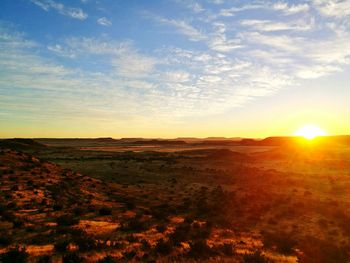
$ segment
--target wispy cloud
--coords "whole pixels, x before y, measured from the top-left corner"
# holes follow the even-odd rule
[[[98,19],[97,22],[99,24],[103,26],[111,26],[112,24],[112,22],[108,19],[106,17],[102,17]]]
[[[272,7],[274,10],[281,11],[286,14],[289,15],[300,13],[303,13],[309,11],[310,7],[307,3],[293,5],[291,5],[286,2],[280,1],[272,5]]]
[[[243,39],[252,45],[255,44],[259,44],[260,46],[264,46],[276,49],[287,52],[299,52],[303,50],[303,46],[300,44],[303,43],[303,39],[300,37],[292,37],[288,35],[284,34],[285,35],[270,35],[264,34],[257,32],[245,32],[241,34],[243,38]]]
[[[54,45],[48,45],[47,48],[49,51],[53,52],[58,55],[60,56],[72,58],[75,58],[75,56],[74,52],[71,51],[63,48],[62,45],[56,44]]]
[[[277,22],[269,20],[242,20],[240,21],[240,25],[247,27],[249,27],[255,30],[262,31],[270,32],[277,31],[303,31],[312,30],[315,26],[315,22],[313,18],[309,21],[300,20],[288,22]]]
[[[224,2],[224,0],[208,0],[208,2],[218,5],[225,3]]]
[[[226,53],[239,48],[242,48],[242,44],[240,39],[236,38],[231,39],[227,39],[226,32],[226,25],[223,23],[217,22],[213,24],[214,30],[214,32],[208,42],[209,47],[213,50],[220,52]]]
[[[233,6],[235,7],[225,8],[221,9],[219,13],[219,16],[228,17],[234,16],[236,13],[251,10],[253,10],[265,8],[265,6],[261,4],[247,4],[239,7]]]
[[[180,33],[186,36],[192,41],[198,41],[206,39],[206,37],[202,32],[191,25],[184,20],[166,19],[168,18],[158,17],[153,17],[157,22],[175,27],[179,33]]]
[[[322,0],[313,0],[312,2],[319,11],[322,14],[327,16],[339,18],[343,18],[349,16],[350,16],[350,1],[346,0],[326,0],[328,1]]]
[[[51,0],[30,0],[30,1],[46,11],[48,11],[52,9],[63,15],[68,16],[72,18],[81,20],[85,20],[88,16],[81,8],[69,7],[68,7],[61,3]]]
[[[199,13],[204,11],[204,9],[202,5],[196,1],[194,0],[174,0],[178,3],[187,8],[191,10],[195,13]]]

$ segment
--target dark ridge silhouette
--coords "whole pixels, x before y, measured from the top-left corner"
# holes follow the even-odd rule
[[[135,141],[131,144],[138,145],[184,145],[188,144],[184,141],[170,140],[163,140],[153,139],[151,140],[147,140]]]
[[[45,145],[35,141],[32,139],[15,138],[13,139],[8,139],[0,140],[0,148],[5,148],[15,150],[20,150],[39,149],[47,147]]]

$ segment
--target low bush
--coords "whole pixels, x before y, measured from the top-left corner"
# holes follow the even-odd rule
[[[255,251],[254,253],[250,254],[245,254],[243,257],[243,262],[246,263],[268,263],[268,261],[265,256],[264,257],[260,251]]]
[[[66,239],[68,238],[63,238],[58,240],[57,240],[55,244],[54,245],[55,250],[59,252],[63,252],[67,251],[68,245],[70,244],[70,240]]]
[[[103,207],[99,209],[99,213],[101,216],[110,215],[112,214],[112,209],[107,207]]]
[[[159,240],[155,248],[155,252],[160,254],[165,255],[170,254],[173,248],[172,244],[168,241],[166,241],[162,239],[160,240]]]
[[[78,246],[80,251],[89,251],[94,250],[98,248],[96,240],[92,237],[84,234],[74,238],[74,243]]]
[[[79,219],[74,218],[72,215],[68,214],[64,215],[63,215],[57,218],[56,221],[58,226],[71,226],[79,223]]]
[[[191,225],[186,223],[182,223],[177,227],[173,233],[169,236],[169,240],[175,245],[177,245],[181,242],[186,241],[190,238],[189,237],[191,230]]]
[[[79,252],[71,252],[67,254],[62,257],[62,263],[77,263],[84,262],[83,258],[77,253]]]
[[[77,216],[80,216],[84,214],[85,213],[85,209],[84,209],[80,207],[76,207],[73,209],[73,213]]]
[[[129,219],[127,222],[123,223],[122,227],[119,229],[123,231],[139,232],[144,231],[146,230],[148,226],[147,222],[143,221],[142,220],[140,217],[136,216],[136,217]]]
[[[208,258],[213,254],[210,247],[207,244],[205,240],[199,240],[197,241],[191,242],[190,247],[190,251],[188,252],[188,256],[198,259],[199,258]]]
[[[117,263],[117,260],[113,257],[109,255],[106,256],[102,259],[97,262],[99,263]]]
[[[1,255],[0,260],[0,262],[5,263],[26,263],[28,260],[29,255],[24,247],[16,247]]]
[[[51,256],[49,255],[46,255],[39,257],[37,261],[37,263],[51,263],[53,261]]]
[[[279,253],[288,255],[293,253],[293,250],[297,243],[297,241],[293,238],[291,233],[279,232],[263,232],[263,234],[264,246],[268,248],[275,247],[276,247],[276,249]]]
[[[53,208],[54,211],[59,211],[63,209],[63,205],[61,204],[55,203],[52,208]]]
[[[13,240],[11,235],[10,234],[1,232],[0,235],[0,246],[7,246],[11,244]]]

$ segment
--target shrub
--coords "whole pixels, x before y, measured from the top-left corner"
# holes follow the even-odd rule
[[[243,262],[246,263],[268,263],[268,260],[262,255],[260,251],[256,251],[252,254],[245,254],[243,257]]]
[[[76,252],[71,252],[67,254],[62,257],[62,263],[78,263],[83,262],[83,258]]]
[[[38,263],[51,263],[52,261],[52,257],[49,255],[45,255],[40,257],[39,258],[37,262]]]
[[[147,250],[150,249],[151,245],[150,244],[146,239],[142,239],[141,242],[142,248],[143,250]]]
[[[164,224],[161,224],[161,223],[157,225],[156,228],[158,232],[163,233],[167,228],[168,227]]]
[[[303,253],[300,257],[300,262],[307,262],[330,263],[345,263],[349,262],[350,257],[349,252],[349,247],[338,244],[331,240],[322,240],[314,237],[308,236],[302,242],[300,246]]]
[[[131,251],[129,252],[124,252],[123,255],[125,258],[129,260],[135,257],[136,256],[136,252],[135,251]]]
[[[7,210],[6,206],[2,203],[0,203],[0,215],[1,215]]]
[[[0,233],[0,246],[7,246],[11,244],[13,240],[12,241],[12,236],[7,233]]]
[[[79,223],[79,219],[74,218],[72,215],[66,214],[67,215],[63,215],[57,218],[56,221],[58,226],[71,226]]]
[[[14,213],[10,211],[4,211],[2,214],[2,218],[3,220],[11,222],[15,217]]]
[[[28,180],[27,182],[27,186],[33,186],[34,185],[34,181],[32,180]]]
[[[56,251],[61,252],[65,252],[67,250],[68,246],[70,243],[70,241],[66,238],[64,238],[59,240],[55,243],[54,247]]]
[[[170,240],[176,245],[181,242],[186,241],[189,237],[189,236],[191,230],[191,226],[188,224],[184,223],[180,225],[175,229],[175,231],[169,236],[169,240]]]
[[[296,240],[294,240],[290,233],[278,232],[274,233],[270,232],[265,232],[263,233],[264,241],[264,245],[269,248],[273,246],[276,246],[276,250],[280,253],[285,254],[291,254],[293,253],[293,249],[296,245],[297,244]]]
[[[87,208],[88,212],[95,212],[96,211],[96,207],[93,205],[89,205]],[[91,203],[91,202],[90,198],[87,203]]]
[[[148,225],[147,222],[141,220],[141,218],[137,216],[136,216],[133,218],[129,219],[129,221],[123,224],[120,230],[125,231],[140,232],[146,230]]]
[[[224,244],[220,246],[220,249],[223,254],[227,256],[232,256],[234,253],[233,245],[229,243],[224,243]]]
[[[21,219],[17,217],[18,218],[14,218],[12,224],[13,222],[13,228],[19,228],[23,226],[24,225],[24,221]]]
[[[53,210],[55,211],[59,211],[63,209],[63,205],[57,203],[53,205]]]
[[[137,241],[138,240],[137,237],[132,234],[131,234],[127,236],[126,239],[129,243],[133,243]]]
[[[27,262],[29,254],[27,253],[25,248],[24,247],[20,248],[21,247],[16,247],[1,255],[1,262],[4,263],[23,263]]]
[[[82,216],[80,215],[84,214],[85,210],[83,208],[79,207],[75,207],[73,210],[73,213],[77,216]]]
[[[111,208],[105,207],[103,207],[99,209],[99,213],[101,216],[110,215],[112,214],[112,212]]]
[[[93,250],[97,248],[97,244],[94,238],[83,234],[74,239],[75,244],[78,246],[80,251],[89,251]]]
[[[132,210],[136,208],[134,207],[136,207],[134,203],[130,202],[126,202],[125,205],[128,210]]]
[[[19,189],[20,188],[16,185],[15,185],[11,187],[11,190],[14,191],[18,191]]]
[[[9,209],[13,209],[17,208],[17,203],[15,202],[11,202],[7,204],[7,208]]]
[[[194,226],[198,226],[194,228],[193,227],[192,236],[195,239],[205,239],[209,237],[212,231],[212,229],[211,227],[207,227],[207,225],[203,227],[199,226],[195,224]]]
[[[116,263],[117,261],[115,258],[109,255],[106,256],[102,259],[97,262],[99,263]]]
[[[162,238],[157,244],[155,248],[155,252],[161,254],[166,255],[170,253],[171,253],[173,247],[169,241],[168,242],[163,240]]]
[[[188,253],[189,256],[195,258],[208,258],[212,253],[211,254],[211,249],[207,244],[205,240],[197,240],[199,241],[191,242],[191,247],[189,252]]]

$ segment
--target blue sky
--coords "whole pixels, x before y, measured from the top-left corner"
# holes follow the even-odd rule
[[[151,137],[202,136],[248,136],[289,135],[302,124],[313,122],[323,127],[331,134],[350,133],[350,127],[344,120],[350,113],[348,103],[350,92],[348,83],[350,55],[350,1],[331,0],[285,1],[192,0],[160,0],[156,1],[126,0],[2,0],[0,11],[0,137],[96,137],[101,136],[124,137],[140,136]]]

